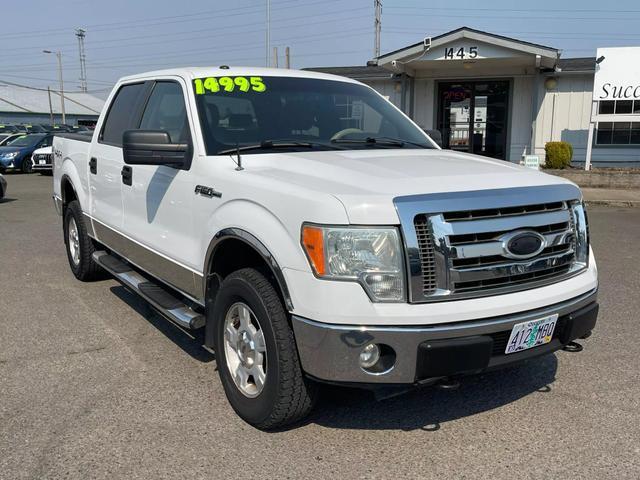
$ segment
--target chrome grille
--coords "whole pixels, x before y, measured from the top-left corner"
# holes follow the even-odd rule
[[[39,162],[37,161],[44,160],[45,160],[47,164],[50,164],[52,160],[52,155],[50,154],[35,154],[33,157],[34,161]]]
[[[588,243],[586,237],[586,222],[578,188],[568,185],[548,186],[461,193],[462,200],[443,200],[455,194],[438,194],[430,196],[410,197],[395,199],[405,235],[410,276],[410,300],[414,302],[437,301],[493,295],[537,287],[562,280],[584,269],[588,258]],[[521,231],[533,231],[540,235],[541,243],[538,253],[529,258],[515,257],[506,247],[510,237]],[[527,203],[536,198],[549,198],[545,203]]]
[[[434,292],[436,288],[436,275],[434,254],[433,239],[429,228],[429,224],[425,221],[420,223],[416,222],[415,228],[420,252],[420,263],[422,275],[422,290],[426,296]]]

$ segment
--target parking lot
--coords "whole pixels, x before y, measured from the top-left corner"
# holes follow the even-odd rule
[[[50,176],[8,174],[8,195],[0,206],[0,478],[329,478],[638,478],[640,474],[640,345],[638,333],[640,302],[639,249],[640,209],[592,208],[589,213],[592,241],[599,262],[601,312],[597,328],[581,353],[560,352],[512,369],[465,379],[457,392],[427,388],[377,402],[368,392],[327,387],[315,412],[304,424],[276,433],[263,433],[247,425],[230,409],[218,379],[214,357],[200,346],[200,338],[191,338],[161,318],[143,302],[110,279],[88,284],[77,282],[67,266],[60,224],[52,205]]]

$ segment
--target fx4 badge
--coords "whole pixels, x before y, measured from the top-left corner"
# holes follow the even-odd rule
[[[214,197],[220,198],[222,197],[222,193],[217,191],[213,188],[201,185],[197,185],[195,188],[195,194],[198,194],[207,197],[211,198]]]

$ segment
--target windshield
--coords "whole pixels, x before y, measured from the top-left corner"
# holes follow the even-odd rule
[[[212,155],[227,153],[232,149],[245,147],[256,148],[249,153],[268,153],[278,146],[294,152],[311,148],[338,149],[403,148],[434,148],[426,135],[388,102],[369,88],[359,84],[327,80],[284,77],[213,77],[196,79],[193,83],[207,154]]]
[[[25,135],[17,137],[17,138],[9,143],[10,146],[15,147],[30,147],[34,145],[44,138],[44,135],[39,135]]]

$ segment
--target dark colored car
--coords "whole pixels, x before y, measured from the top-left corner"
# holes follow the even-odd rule
[[[20,131],[17,126],[13,125],[4,124],[0,124],[0,133],[17,133]]]
[[[47,130],[40,125],[36,124],[26,124],[22,125],[26,130],[29,133],[47,133]]]
[[[11,170],[20,170],[24,173],[32,173],[32,163],[31,156],[36,149],[52,145],[53,135],[48,133],[35,133],[20,136],[7,145],[0,147],[0,172]]]

